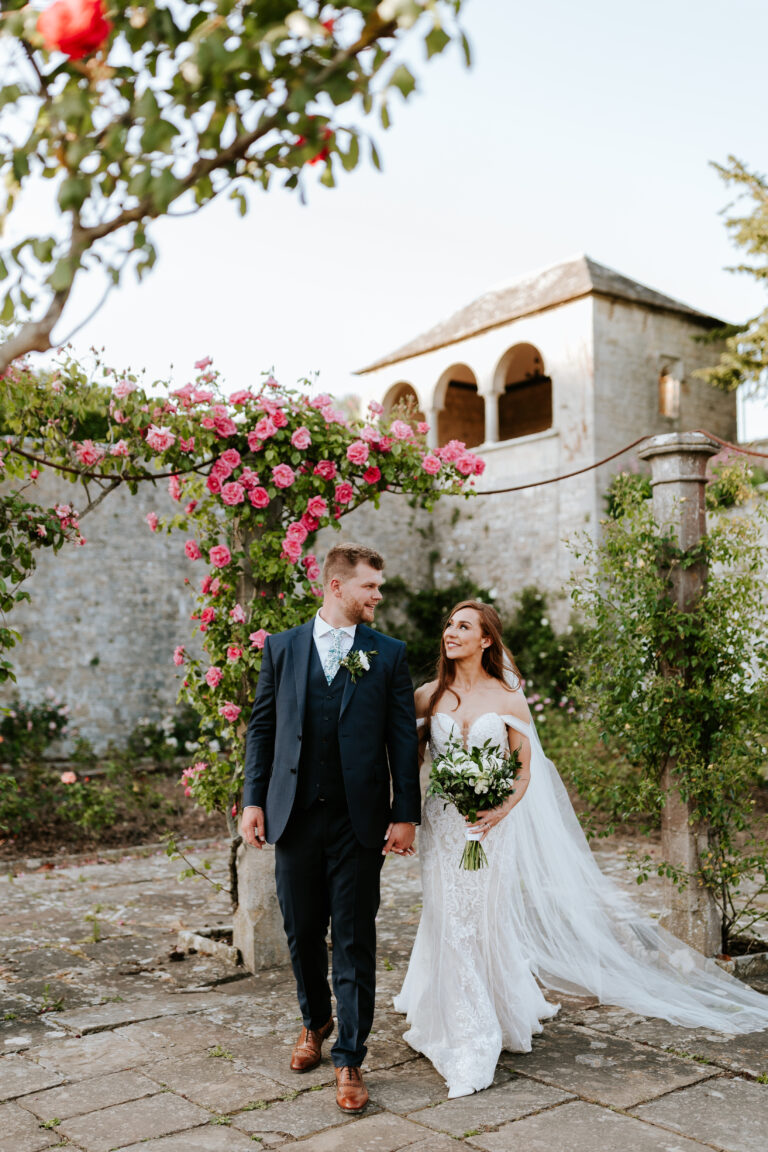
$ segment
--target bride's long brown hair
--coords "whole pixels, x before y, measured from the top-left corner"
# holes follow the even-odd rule
[[[441,634],[440,652],[436,669],[436,687],[430,699],[426,713],[426,719],[428,724],[438,701],[445,692],[451,692],[456,698],[458,708],[462,700],[453,685],[455,677],[455,661],[447,656],[445,648],[444,633],[448,623],[456,612],[462,609],[471,609],[478,613],[483,634],[492,641],[483,651],[481,661],[484,671],[510,690],[505,679],[505,672],[510,666],[515,676],[520,680],[520,675],[512,656],[503,643],[501,620],[495,608],[488,604],[474,600],[466,600],[455,605],[444,621]]]

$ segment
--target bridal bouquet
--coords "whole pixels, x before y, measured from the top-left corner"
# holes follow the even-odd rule
[[[459,740],[451,740],[446,750],[433,758],[428,794],[442,797],[447,804],[453,803],[462,817],[468,817],[472,824],[476,823],[478,811],[499,807],[514,791],[514,781],[521,767],[518,751],[503,751],[489,739],[481,746],[465,748]],[[466,841],[460,864],[463,869],[475,871],[487,865],[487,857],[480,841],[481,833],[468,830],[464,833]]]

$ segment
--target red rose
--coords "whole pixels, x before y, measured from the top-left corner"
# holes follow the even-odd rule
[[[112,26],[105,16],[103,0],[56,0],[53,4],[40,14],[36,26],[48,51],[57,50],[76,60],[95,52],[108,39]]]

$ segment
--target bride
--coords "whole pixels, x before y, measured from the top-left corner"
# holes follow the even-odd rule
[[[406,1042],[429,1059],[448,1083],[449,1098],[466,1095],[491,1085],[500,1051],[530,1052],[532,1037],[560,1006],[545,999],[538,982],[555,993],[597,996],[600,1001],[685,1026],[738,1034],[768,1028],[768,998],[743,985],[650,920],[596,865],[558,773],[543,752],[512,660],[502,643],[500,617],[490,605],[467,600],[455,606],[443,631],[437,678],[415,692],[422,752],[442,753],[453,738],[475,747],[487,742],[518,751],[522,767],[513,793],[501,807],[478,813],[477,822],[489,867],[473,872],[458,867],[467,825],[454,806],[437,797],[427,797],[419,836],[424,909],[402,989],[394,1007],[407,1016]]]

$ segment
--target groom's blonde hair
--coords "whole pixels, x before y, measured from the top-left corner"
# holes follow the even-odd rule
[[[342,543],[332,547],[327,554],[323,566],[323,585],[327,586],[333,578],[344,580],[352,576],[357,565],[362,562],[379,571],[384,569],[384,560],[380,553],[367,546],[354,543]]]

